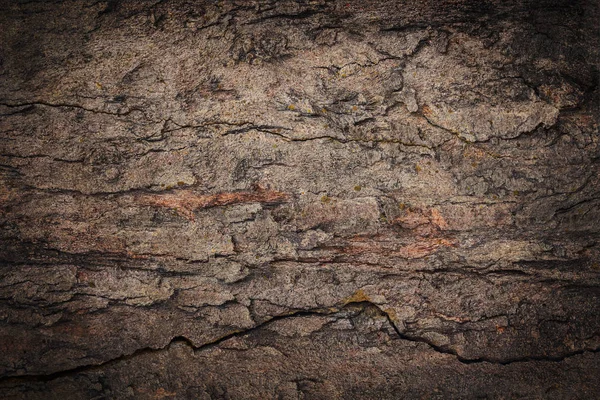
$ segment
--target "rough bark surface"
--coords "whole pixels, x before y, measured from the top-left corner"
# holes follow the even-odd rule
[[[1,1],[0,11],[0,392],[7,399],[195,398],[206,399],[600,398],[600,257],[599,14],[597,1],[550,0],[338,1]]]

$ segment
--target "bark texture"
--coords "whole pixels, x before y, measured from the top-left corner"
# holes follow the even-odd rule
[[[599,9],[597,0],[289,1],[0,1],[0,392],[7,399],[199,398],[211,399],[600,398],[600,260]]]

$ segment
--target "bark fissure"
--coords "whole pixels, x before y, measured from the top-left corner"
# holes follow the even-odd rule
[[[217,347],[224,342],[230,339],[247,335],[262,329],[275,322],[290,318],[317,316],[330,316],[338,314],[346,307],[360,307],[363,311],[368,308],[375,308],[384,315],[389,325],[401,340],[426,344],[431,350],[440,353],[454,356],[458,362],[466,364],[485,363],[507,365],[515,363],[538,362],[561,362],[568,358],[587,353],[595,353],[600,352],[600,348],[583,349],[555,356],[528,357],[509,359],[496,359],[483,357],[474,359],[465,358],[452,349],[436,345],[425,338],[404,333],[396,326],[389,314],[382,310],[380,305],[367,301],[349,302],[342,307],[327,307],[308,310],[298,310],[285,314],[275,316],[246,330],[235,331],[211,341],[198,345],[185,336],[174,336],[166,345],[157,348],[151,347],[142,348],[100,363],[83,365],[67,370],[54,372],[49,374],[40,374],[9,376],[0,377],[0,382],[35,381],[49,381],[64,377],[98,370],[125,360],[129,360],[144,354],[166,351],[175,343],[184,343],[196,352],[201,352]]]

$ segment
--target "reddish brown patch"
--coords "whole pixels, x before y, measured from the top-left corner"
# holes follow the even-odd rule
[[[427,117],[428,117],[432,115],[432,111],[430,107],[427,105],[423,105],[422,108],[422,114]]]
[[[426,239],[415,242],[408,245],[404,246],[397,251],[396,254],[409,259],[421,258],[436,252],[438,248],[444,246],[446,247],[455,245],[455,242],[447,239],[441,238],[434,238],[432,239]]]
[[[431,217],[430,219],[432,223],[442,230],[447,228],[448,226],[447,222],[445,220],[438,210],[432,207],[431,212]]]
[[[430,223],[430,219],[420,210],[409,209],[401,215],[392,220],[392,224],[397,224],[405,228],[409,229],[413,229],[421,225],[425,225]]]
[[[202,195],[190,190],[182,190],[174,193],[158,194],[147,194],[138,196],[136,201],[144,205],[171,208],[191,220],[194,220],[194,211],[199,209],[243,203],[265,203],[270,204],[284,202],[289,199],[289,195],[283,192],[271,191],[260,188],[252,192],[229,192],[206,195]]]
[[[425,234],[430,234],[440,229],[443,230],[448,228],[448,224],[438,210],[434,208],[428,209],[415,209],[411,208],[403,211],[402,215],[395,218],[392,222],[392,224],[397,224],[408,229],[414,229],[419,227],[423,228],[420,233]]]

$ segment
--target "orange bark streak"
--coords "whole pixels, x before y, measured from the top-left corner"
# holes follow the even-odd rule
[[[137,201],[144,205],[170,208],[175,210],[189,219],[194,220],[194,211],[199,209],[243,203],[265,203],[270,204],[284,202],[288,200],[290,196],[286,193],[266,190],[259,190],[252,192],[229,192],[206,195],[199,194],[195,192],[187,190],[183,190],[174,193],[160,194],[147,194],[138,196]]]

